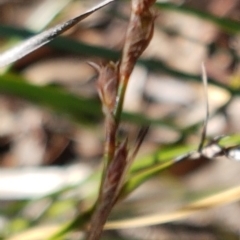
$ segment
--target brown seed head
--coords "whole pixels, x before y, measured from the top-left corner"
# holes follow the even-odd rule
[[[108,64],[100,66],[95,64],[91,64],[99,73],[99,75],[97,83],[97,87],[100,98],[103,104],[104,112],[112,112],[115,106],[117,93],[118,81],[118,65],[117,63],[109,62]]]
[[[122,142],[120,146],[118,148],[112,161],[109,166],[107,174],[107,180],[110,185],[113,185],[118,183],[123,173],[126,166],[128,153],[127,146],[127,138],[126,140]]]
[[[137,60],[142,53],[146,48],[151,40],[153,33],[154,24],[155,16],[152,12],[147,9],[147,10],[143,12],[139,15],[134,13],[131,16],[131,17],[126,37],[120,68],[120,76],[123,76],[127,78],[129,77]]]
[[[139,14],[139,15],[143,13],[145,11],[149,9],[156,1],[157,0],[132,0],[132,10],[135,14]]]

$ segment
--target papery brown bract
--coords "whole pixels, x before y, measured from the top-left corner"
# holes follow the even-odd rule
[[[97,65],[94,63],[88,63],[93,67],[99,72],[99,74],[97,84],[97,88],[99,96],[102,102],[103,107],[103,111],[105,114],[110,113],[112,112],[115,106],[116,102],[117,91],[118,85],[118,64],[113,62],[110,62],[105,65]]]
[[[156,1],[157,0],[132,0],[132,11],[136,13],[134,14],[140,14],[150,8]]]
[[[91,224],[95,231],[89,231],[87,238],[89,240],[94,240],[99,239],[104,225],[110,212],[112,208],[115,203],[119,189],[122,177],[126,166],[128,153],[127,148],[127,140],[125,140],[118,148],[113,159],[109,165],[103,182],[102,189],[101,193],[99,197],[99,204],[92,218]]]
[[[145,9],[144,11],[138,11],[136,12],[132,11],[131,17],[126,36],[125,43],[123,51],[123,53],[119,71],[121,78],[129,78],[130,75],[138,58],[146,48],[151,40],[153,33],[154,25],[154,21],[156,17],[149,9]]]
[[[103,184],[104,190],[103,194],[105,194],[110,191],[116,191],[116,190],[119,186],[120,180],[122,177],[122,175],[124,172],[127,162],[128,151],[127,150],[127,140],[125,140],[118,148],[116,151],[114,158],[110,164],[107,171],[106,175],[106,179],[104,185]]]

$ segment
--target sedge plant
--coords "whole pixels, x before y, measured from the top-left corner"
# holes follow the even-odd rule
[[[171,157],[171,161],[159,162],[155,165],[150,164],[141,169],[138,169],[127,175],[135,157],[147,131],[148,127],[143,127],[140,133],[136,144],[133,149],[129,149],[128,137],[120,138],[119,133],[123,110],[124,99],[130,76],[137,61],[150,42],[152,37],[156,15],[152,10],[155,0],[131,0],[131,14],[120,59],[115,62],[112,61],[99,64],[93,63],[89,63],[98,73],[97,88],[101,104],[105,119],[105,139],[102,174],[98,197],[94,205],[85,212],[79,214],[71,223],[49,238],[50,240],[62,239],[65,233],[75,229],[85,229],[86,240],[96,240],[100,239],[104,229],[110,229],[114,227],[110,224],[105,225],[110,214],[115,204],[124,198],[142,183],[157,173],[180,161],[197,158],[203,156],[209,158],[221,155],[232,156],[238,150],[235,146],[227,148],[221,147],[219,144],[221,138],[214,139],[206,145],[205,143],[207,122],[208,118],[208,100],[206,106],[207,112],[202,135],[198,151],[192,152],[182,156],[178,155],[177,158]],[[10,51],[0,56],[0,67],[10,64],[50,41],[100,8],[114,1],[110,0],[102,3],[73,19],[48,30],[29,39]],[[217,146],[218,151],[211,155],[205,150]],[[203,75],[204,84],[206,87],[206,74],[204,68]]]
[[[151,8],[155,1],[151,0],[132,0],[131,5],[131,15],[126,35],[121,59],[119,63],[110,62],[103,66],[95,66],[99,72],[97,88],[102,103],[102,107],[105,117],[105,138],[104,165],[101,184],[99,194],[91,219],[87,235],[87,240],[96,240],[100,238],[104,225],[114,205],[118,199],[120,192],[124,182],[124,176],[132,161],[133,157],[130,157],[127,138],[119,142],[118,132],[123,106],[124,99],[129,79],[137,60],[148,45],[152,37],[155,17],[151,10]]]

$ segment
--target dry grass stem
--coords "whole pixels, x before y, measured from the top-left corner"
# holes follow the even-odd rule
[[[142,217],[138,217],[127,220],[117,221],[113,221],[109,222],[105,225],[104,229],[115,229],[134,228],[153,225],[162,224],[179,220],[183,219],[194,214],[203,210],[205,210],[238,201],[240,200],[240,186],[235,187],[202,199],[185,206],[178,210],[174,212],[165,214],[155,214]]]

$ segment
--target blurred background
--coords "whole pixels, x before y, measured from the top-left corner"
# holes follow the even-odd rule
[[[86,19],[49,44],[35,51],[7,68],[1,69],[1,74],[9,77],[9,82],[0,77],[0,240],[14,234],[21,240],[20,233],[34,226],[58,226],[70,220],[79,212],[92,205],[97,195],[104,140],[104,121],[96,88],[97,73],[86,63],[90,61],[100,63],[119,60],[130,13],[129,1],[116,1]],[[201,65],[204,61],[209,81],[208,90],[210,110],[210,118],[207,129],[207,138],[213,138],[217,136],[238,134],[240,130],[240,97],[239,32],[240,4],[238,0],[197,0],[177,1],[159,1],[154,8],[157,15],[153,39],[135,68],[130,81],[124,105],[124,113],[121,128],[123,137],[127,135],[133,144],[141,125],[150,125],[150,130],[143,143],[136,161],[146,158],[158,158],[162,148],[172,152],[179,146],[195,146],[199,144],[206,107],[201,76]],[[192,201],[219,191],[237,186],[240,182],[239,173],[240,167],[239,163],[228,158],[207,159],[201,158],[195,161],[191,160],[175,165],[168,170],[158,174],[142,185],[125,200],[117,205],[110,218],[119,219],[158,212],[167,214]],[[2,52],[14,46],[20,41],[59,23],[63,22],[85,11],[99,2],[95,0],[88,1],[64,0],[0,0],[0,48]],[[102,239],[142,239],[146,240],[195,239],[239,239],[240,206],[237,200],[235,203],[202,211],[178,222],[136,229],[106,231]],[[72,235],[67,239],[78,239],[79,234]],[[176,158],[183,153],[176,152]]]

